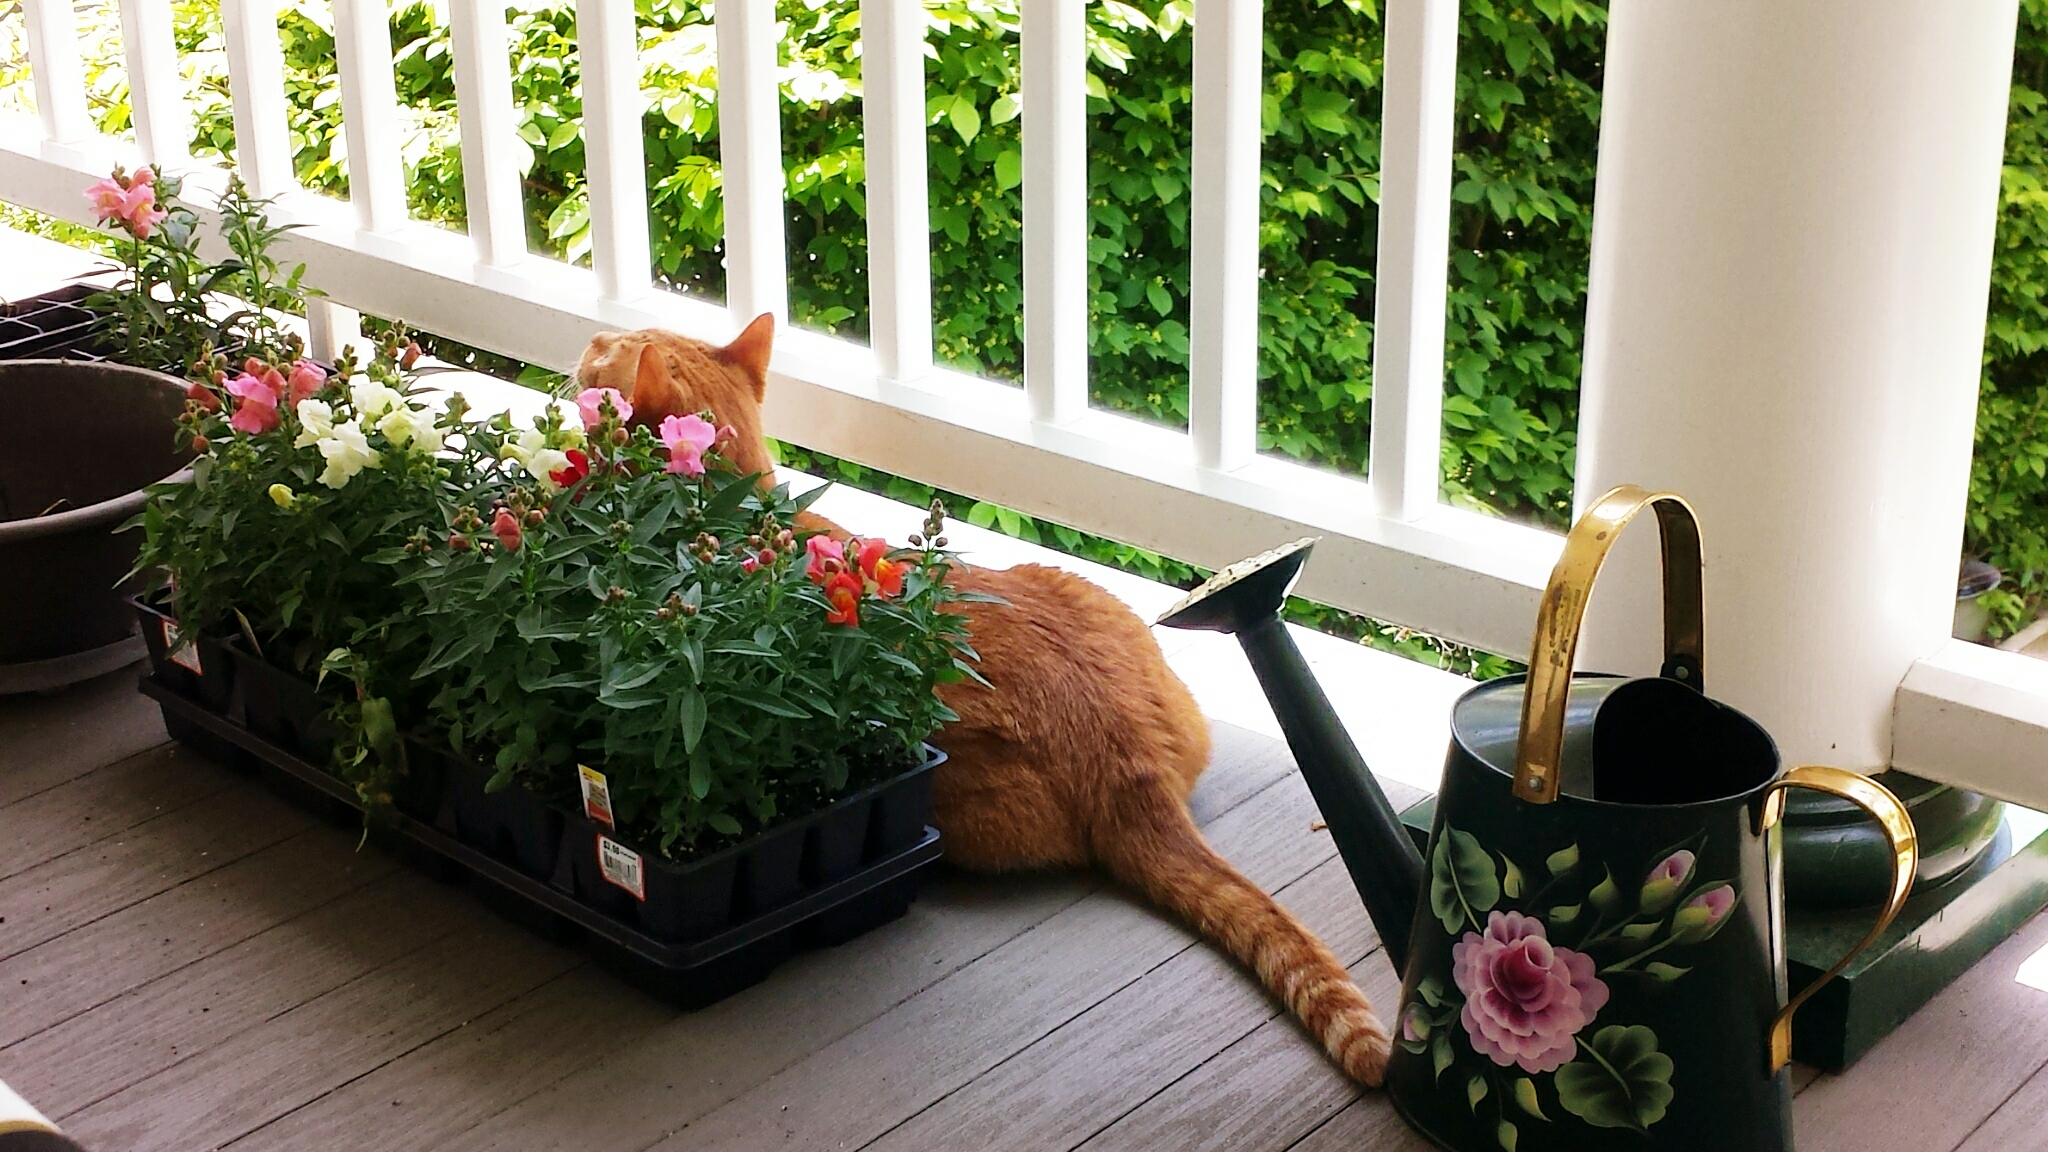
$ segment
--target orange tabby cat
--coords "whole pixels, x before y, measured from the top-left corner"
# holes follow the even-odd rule
[[[987,686],[965,681],[940,688],[942,699],[961,717],[934,740],[950,753],[935,780],[934,817],[953,863],[984,871],[1101,865],[1247,964],[1298,1018],[1346,1073],[1371,1086],[1381,1082],[1389,1039],[1367,1000],[1329,950],[1285,909],[1208,848],[1185,803],[1209,756],[1209,730],[1190,693],[1169,667],[1148,628],[1124,604],[1088,581],[1054,568],[1028,564],[1001,571],[957,567],[953,584],[1006,602],[963,604]],[[740,434],[726,453],[741,470],[773,474],[759,415],[773,333],[772,316],[763,315],[723,349],[657,330],[595,335],[578,366],[581,387],[614,387],[632,402],[636,423],[707,410]],[[830,522],[811,516],[806,526],[846,536]]]

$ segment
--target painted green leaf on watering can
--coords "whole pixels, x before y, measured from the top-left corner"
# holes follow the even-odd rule
[[[1513,1084],[1513,1097],[1520,1108],[1530,1116],[1548,1121],[1548,1117],[1541,1110],[1534,1082],[1527,1076],[1516,1078]]]
[[[1641,1131],[1662,1119],[1675,1094],[1669,1082],[1674,1066],[1670,1057],[1658,1051],[1656,1034],[1646,1026],[1612,1026],[1602,1028],[1582,1047],[1582,1058],[1557,1069],[1554,1081],[1562,1108],[1597,1127],[1626,1127]]]
[[[1514,1124],[1503,1119],[1498,1125],[1496,1131],[1496,1138],[1505,1152],[1516,1152],[1517,1146],[1518,1132]]]
[[[1502,889],[1505,895],[1511,899],[1520,898],[1523,894],[1524,882],[1522,872],[1506,854],[1501,854],[1500,858],[1503,866]]]
[[[1449,933],[1455,934],[1468,922],[1476,928],[1482,924],[1482,915],[1493,908],[1500,898],[1501,888],[1492,858],[1473,835],[1446,826],[1432,853],[1430,893],[1432,911]]]
[[[1580,858],[1579,847],[1575,843],[1548,856],[1545,863],[1548,872],[1553,878],[1561,876],[1575,868]]]

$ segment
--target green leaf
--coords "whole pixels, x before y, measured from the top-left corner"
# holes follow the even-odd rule
[[[1501,1147],[1507,1152],[1516,1152],[1518,1136],[1518,1130],[1512,1122],[1502,1119],[1498,1124],[1496,1130],[1496,1137]]]
[[[949,122],[964,144],[971,144],[981,128],[981,118],[973,100],[965,94],[956,96],[948,112]]]
[[[1477,1076],[1473,1076],[1468,1079],[1465,1093],[1468,1103],[1468,1108],[1476,1114],[1477,1106],[1486,1096],[1488,1092],[1488,1085],[1484,1078]]]
[[[1644,966],[1643,973],[1659,983],[1669,983],[1684,975],[1692,969],[1688,967],[1678,967],[1659,961],[1653,961]]]
[[[1512,899],[1521,897],[1524,888],[1524,882],[1522,873],[1509,857],[1502,853],[1500,859],[1503,866],[1503,874],[1501,883],[1503,894]]]
[[[1575,904],[1553,907],[1548,910],[1548,918],[1552,924],[1570,924],[1576,920],[1582,909],[1582,905]]]
[[[1663,1118],[1674,1094],[1670,1081],[1674,1066],[1669,1056],[1659,1051],[1655,1034],[1649,1027],[1610,1025],[1581,1042],[1581,1058],[1558,1068],[1554,1081],[1562,1108],[1596,1127],[1630,1128],[1642,1133]]]
[[[1611,915],[1621,910],[1624,900],[1609,871],[1589,895],[1589,899],[1601,913]]]
[[[1443,986],[1439,977],[1433,975],[1423,979],[1417,984],[1416,991],[1418,996],[1429,1006],[1433,1008],[1441,1007],[1443,1003]]]
[[[1481,925],[1480,914],[1491,910],[1500,898],[1500,887],[1492,858],[1473,835],[1446,825],[1432,852],[1430,898],[1432,911],[1443,924],[1446,932],[1455,935],[1468,923],[1477,930]]]
[[[679,695],[678,713],[686,753],[694,753],[701,739],[707,722],[707,711],[702,693],[693,687],[684,689]]]
[[[1569,872],[1577,866],[1580,856],[1578,847],[1575,843],[1548,856],[1545,862],[1548,874],[1553,877],[1561,876]]]
[[[1656,933],[1661,925],[1660,922],[1630,924],[1621,928],[1618,935],[1622,939],[1632,942],[1640,942],[1647,939]]]
[[[1430,1049],[1434,1076],[1439,1079],[1444,1071],[1450,1066],[1453,1060],[1453,1054],[1447,1033],[1439,1033],[1433,1038]]]
[[[1512,1084],[1512,1095],[1518,1107],[1529,1116],[1547,1121],[1548,1117],[1541,1111],[1535,1084],[1529,1077],[1517,1077]]]

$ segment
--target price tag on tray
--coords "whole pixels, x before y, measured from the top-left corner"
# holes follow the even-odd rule
[[[609,795],[608,784],[604,774],[580,763],[577,767],[582,799],[587,817],[603,825],[608,829],[616,829],[616,824]]]
[[[605,836],[599,834],[597,841],[600,870],[605,880],[631,893],[635,898],[644,902],[646,898],[643,863],[641,855]]]

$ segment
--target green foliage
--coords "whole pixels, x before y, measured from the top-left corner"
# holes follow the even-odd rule
[[[2048,592],[2048,0],[2022,0],[2009,112],[1997,241],[1994,249],[1984,369],[1977,416],[1977,448],[1972,470],[1965,548],[2004,570],[2008,584],[1980,600],[1993,614],[1993,631],[2001,635],[2023,626]]]

